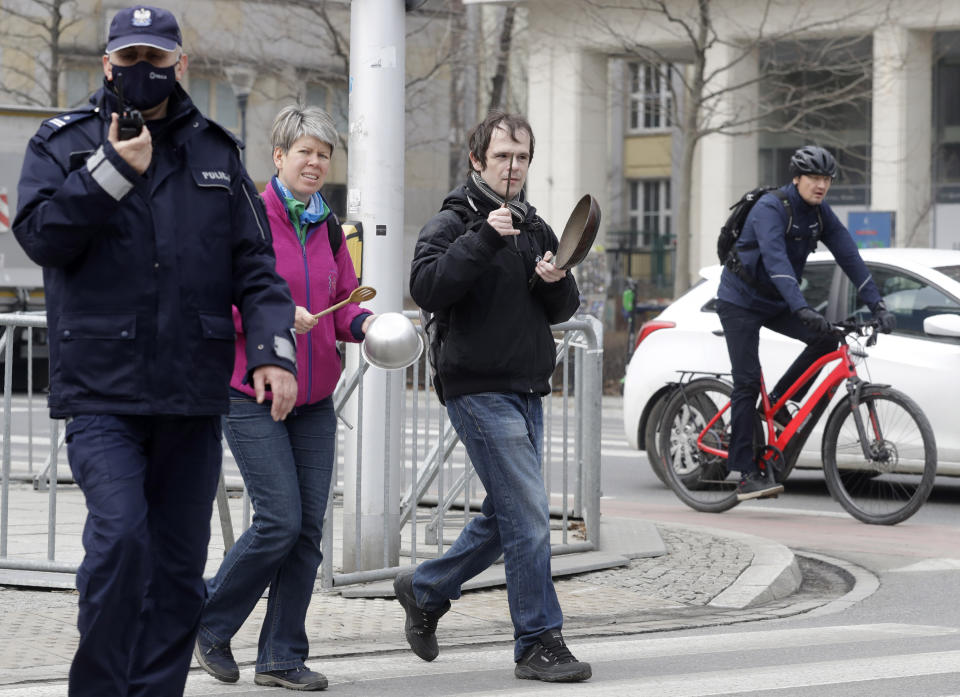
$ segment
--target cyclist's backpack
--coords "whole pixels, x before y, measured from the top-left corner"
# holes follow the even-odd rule
[[[721,229],[717,243],[717,250],[719,262],[727,266],[732,256],[736,256],[735,245],[740,235],[748,215],[754,204],[768,192],[774,191],[786,209],[788,216],[787,232],[789,230],[793,220],[789,200],[786,194],[775,187],[757,187],[747,192],[736,202],[730,208],[731,212]]]

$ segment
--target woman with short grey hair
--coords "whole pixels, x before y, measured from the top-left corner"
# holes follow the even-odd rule
[[[265,620],[261,628],[254,683],[298,690],[323,690],[328,679],[305,666],[308,650],[305,619],[321,560],[321,534],[333,467],[336,422],[331,396],[341,371],[336,341],[361,342],[374,315],[352,303],[320,317],[319,312],[347,298],[358,283],[340,224],[320,191],[329,170],[337,133],[330,115],[318,108],[295,105],[284,107],[275,118],[271,136],[276,173],[262,194],[272,232],[277,272],[287,281],[296,307],[298,389],[296,405],[283,422],[272,420],[269,403],[260,404],[246,381],[245,335],[238,311],[233,308],[237,339],[230,412],[222,426],[255,509],[252,524],[226,555],[216,576],[207,584],[208,597],[202,613],[195,654],[201,667],[218,680],[236,683],[240,674],[229,643],[269,586]]]
[[[272,127],[271,140],[273,148],[280,148],[282,152],[288,152],[296,141],[305,136],[311,136],[324,143],[329,144],[331,156],[339,138],[333,121],[328,113],[318,107],[305,107],[298,105],[287,105],[276,116]]]

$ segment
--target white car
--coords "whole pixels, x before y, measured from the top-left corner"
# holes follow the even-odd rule
[[[960,250],[893,248],[885,249],[864,249],[860,251],[891,312],[897,316],[897,328],[891,335],[882,335],[857,367],[860,377],[870,382],[889,384],[913,398],[921,406],[932,426],[937,441],[938,473],[960,477],[960,438],[955,401],[960,387]],[[676,382],[681,370],[729,374],[730,365],[722,328],[715,310],[716,296],[722,266],[703,268],[700,282],[641,328],[624,380],[624,427],[631,446],[646,450],[652,463],[657,456],[656,427],[671,382]],[[858,312],[870,314],[857,300],[853,287],[828,251],[811,254],[800,287],[809,304],[834,322]],[[803,349],[802,343],[763,328],[760,337],[760,358],[768,391]],[[821,468],[820,444],[824,425],[833,408],[831,404],[806,443],[796,467]],[[834,397],[834,404],[845,394],[841,388]]]

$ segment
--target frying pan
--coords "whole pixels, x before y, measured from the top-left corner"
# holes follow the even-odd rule
[[[563,230],[556,255],[553,262],[556,267],[562,269],[568,269],[582,262],[592,247],[597,234],[601,217],[601,212],[597,201],[591,194],[585,194],[577,203]],[[539,277],[534,272],[529,283],[530,289],[534,286]]]

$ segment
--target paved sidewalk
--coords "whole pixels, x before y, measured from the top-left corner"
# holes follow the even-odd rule
[[[565,635],[574,636],[647,632],[754,620],[803,612],[825,603],[826,599],[792,599],[800,581],[796,557],[784,547],[756,537],[627,519],[606,519],[602,530],[608,552],[637,557],[626,560],[623,566],[558,578],[555,583],[565,615]],[[74,591],[40,591],[0,585],[0,686],[25,685],[35,682],[65,679],[76,643],[76,597]],[[408,649],[402,634],[403,612],[395,600],[384,598],[345,598],[335,591],[316,593],[306,621],[313,660],[320,668],[324,657],[368,654]],[[438,634],[442,646],[511,642],[512,634],[504,588],[497,587],[465,593],[441,623]],[[265,609],[263,601],[232,642],[239,664],[251,666],[255,659],[258,628]]]

